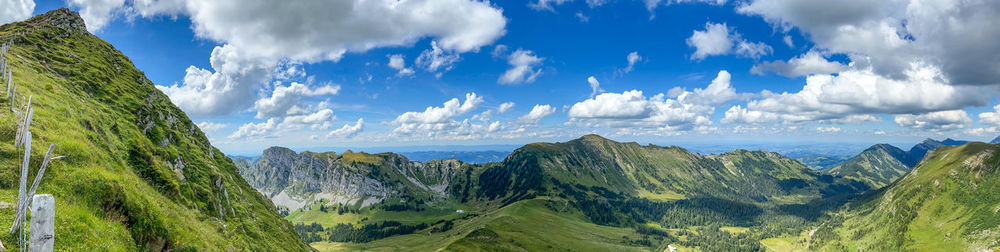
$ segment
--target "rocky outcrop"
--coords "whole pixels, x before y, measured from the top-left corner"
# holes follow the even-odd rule
[[[250,164],[244,160],[236,160],[240,173],[249,184],[278,205],[294,210],[320,199],[324,199],[332,203],[355,204],[359,203],[364,206],[380,202],[391,197],[430,199],[447,196],[451,180],[469,166],[457,160],[414,162],[400,155],[388,153],[376,154],[346,152],[342,154],[305,152],[299,153],[287,148],[279,147],[272,147],[265,150],[257,162]]]

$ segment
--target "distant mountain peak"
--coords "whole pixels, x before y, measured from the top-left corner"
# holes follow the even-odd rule
[[[995,138],[988,143],[992,144],[996,144],[1000,143],[1000,136],[999,136]]]

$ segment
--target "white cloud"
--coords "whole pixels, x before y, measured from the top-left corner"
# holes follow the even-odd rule
[[[331,127],[331,121],[336,119],[331,109],[322,109],[313,113],[289,116],[283,118],[273,117],[264,122],[256,123],[250,122],[243,125],[235,132],[228,137],[234,139],[256,137],[271,137],[278,136],[282,133],[307,128],[314,130],[325,130]]]
[[[706,23],[704,31],[696,30],[693,33],[691,37],[686,40],[688,45],[695,48],[697,50],[691,55],[691,59],[700,60],[704,59],[709,56],[728,54],[732,49],[734,45],[733,40],[730,39],[730,33],[726,24],[722,24]]]
[[[711,125],[709,117],[714,108],[710,106],[683,103],[673,99],[667,99],[663,93],[648,98],[644,96],[642,91],[632,90],[621,93],[602,93],[593,98],[576,103],[569,109],[570,122],[596,126],[623,127],[658,127],[671,130],[687,130],[700,125]]]
[[[395,119],[394,123],[402,124],[401,128],[409,124],[438,124],[445,123],[452,120],[456,116],[465,114],[477,108],[483,101],[482,97],[478,96],[474,93],[466,94],[465,102],[460,102],[458,98],[454,98],[444,103],[442,107],[428,107],[422,112],[407,112],[402,114]]]
[[[222,123],[217,123],[206,121],[204,121],[196,124],[203,132],[211,132],[219,130],[228,126],[228,124]]]
[[[507,102],[500,104],[500,105],[497,110],[500,113],[504,113],[509,110],[515,106],[515,103],[513,102]]]
[[[783,38],[783,42],[790,48],[795,48],[795,46],[792,37],[788,35],[785,35]]]
[[[508,48],[507,46],[502,44],[497,44],[499,45],[494,46],[494,48],[491,52],[491,56],[494,58],[499,58],[503,57],[507,54]]]
[[[972,128],[962,131],[963,133],[968,135],[987,136],[996,136],[997,133],[1000,133],[1000,129],[997,128],[999,127],[988,127],[984,128]]]
[[[773,51],[772,47],[761,42],[750,42],[745,40],[741,40],[737,43],[735,53],[744,57],[758,59],[762,56],[771,54]]]
[[[741,34],[729,28],[726,23],[718,24],[709,22],[705,24],[705,30],[694,30],[692,34],[686,41],[689,46],[695,48],[695,52],[691,56],[691,60],[702,60],[710,56],[734,54],[741,56],[755,59],[761,56],[770,54],[773,50],[770,46],[760,42],[751,42],[743,39]]]
[[[472,93],[466,95],[465,101],[461,102],[456,98],[446,101],[442,107],[428,107],[422,112],[406,112],[397,117],[392,123],[398,125],[392,132],[391,136],[401,141],[418,140],[467,140],[487,138],[513,138],[529,135],[536,135],[542,132],[531,132],[527,129],[536,125],[530,121],[522,121],[518,123],[504,123],[497,121],[491,121],[491,109],[470,118],[460,119],[459,117],[474,110],[483,102],[482,98]],[[545,117],[545,108],[537,111],[533,110],[534,114],[528,119]]]
[[[646,8],[650,13],[650,19],[653,19],[655,16],[654,12],[656,8],[662,5],[676,4],[689,3],[705,3],[713,5],[722,5],[728,2],[728,0],[642,0]]]
[[[567,2],[571,2],[573,0],[537,0],[533,2],[530,2],[527,6],[535,10],[545,10],[554,11],[553,5],[560,5]]]
[[[19,21],[29,18],[34,10],[35,4],[33,0],[0,0],[0,24],[4,24]]]
[[[540,66],[544,58],[537,57],[532,51],[519,49],[508,56],[508,64],[512,67],[505,71],[498,80],[498,83],[503,84],[509,84],[532,83],[542,73],[542,69],[534,69]]]
[[[417,65],[422,67],[429,72],[437,72],[438,70],[449,71],[453,68],[455,63],[461,60],[461,58],[458,54],[447,52],[438,46],[436,41],[431,41],[431,48],[424,51],[419,55],[416,61]]]
[[[314,113],[299,115],[294,115],[285,117],[281,126],[287,129],[297,129],[308,125],[313,130],[327,129],[331,126],[329,122],[336,119],[331,109],[322,109]]]
[[[109,22],[112,20],[115,11],[125,4],[125,0],[67,0],[67,4],[72,7],[76,7],[81,8],[79,12],[86,24],[88,31],[95,32],[103,28]]]
[[[256,100],[255,93],[264,81],[270,79],[271,73],[277,66],[276,62],[252,58],[235,50],[232,46],[228,45],[214,48],[210,59],[210,63],[215,72],[191,66],[186,69],[183,85],[177,84],[170,86],[156,86],[170,97],[171,101],[184,110],[187,114],[212,116],[226,114],[230,112],[245,108]]]
[[[555,113],[556,109],[552,106],[545,104],[547,105],[535,105],[529,113],[519,118],[519,120],[529,122],[536,122],[543,118]]]
[[[589,22],[590,19],[591,18],[585,15],[581,12],[578,12],[574,15],[578,18],[579,21],[584,23]]]
[[[184,0],[162,1],[132,0],[121,3],[111,11],[105,12],[111,2],[95,1],[82,1],[79,6],[83,9],[101,10],[92,17],[84,17],[89,25],[111,17],[120,9],[128,15],[139,15],[149,18],[160,16],[188,16],[197,37],[221,43],[212,53],[212,70],[189,67],[184,84],[163,88],[175,103],[189,113],[200,115],[219,115],[243,109],[255,100],[253,94],[271,79],[273,70],[281,61],[304,62],[337,61],[347,52],[364,52],[372,48],[409,45],[424,38],[433,38],[433,47],[440,48],[442,57],[476,50],[491,43],[505,34],[506,19],[500,9],[487,2],[468,0],[419,0],[405,1],[385,0],[299,1],[293,4],[277,1],[260,1],[220,0],[214,1]]]
[[[980,123],[997,127],[1000,127],[1000,104],[993,107],[994,111],[980,113],[978,116]]]
[[[363,118],[359,118],[354,125],[346,124],[342,127],[338,129],[332,131],[327,135],[328,139],[330,137],[338,136],[336,137],[352,138],[358,134],[362,131],[363,123]]]
[[[622,69],[620,72],[620,74],[628,73],[635,69],[634,68],[635,64],[643,60],[643,57],[638,54],[638,52],[632,52],[627,55],[627,60],[628,64],[626,68]]]
[[[817,127],[816,130],[821,133],[836,133],[841,131],[841,128],[835,127]]]
[[[848,67],[836,61],[829,61],[822,56],[819,52],[814,51],[810,51],[805,54],[794,57],[786,62],[779,60],[771,62],[766,62],[753,66],[751,70],[752,73],[762,75],[767,72],[772,72],[787,77],[792,77],[805,76],[813,74],[825,74],[836,73],[844,70]]]
[[[271,118],[266,121],[259,123],[255,123],[251,122],[243,125],[235,132],[228,137],[232,139],[266,135],[271,134],[277,127],[279,123],[277,118]]]
[[[820,49],[827,50],[833,53],[860,54],[869,57],[875,73],[893,79],[905,79],[907,71],[913,70],[913,63],[920,63],[940,70],[946,84],[962,84],[985,85],[997,84],[1000,79],[1000,43],[995,43],[995,38],[1000,37],[1000,26],[996,25],[1000,11],[1000,1],[971,1],[949,0],[940,1],[918,0],[881,1],[855,0],[831,1],[765,0],[754,0],[742,4],[737,10],[743,14],[760,16],[777,27],[787,31],[797,28]]]
[[[691,93],[677,86],[668,92],[668,96],[687,103],[707,105],[718,105],[723,104],[729,101],[738,100],[744,100],[753,96],[753,94],[739,93],[731,86],[731,74],[727,71],[721,70],[708,86],[704,89],[700,88],[695,88]]]
[[[587,78],[587,82],[588,82],[592,90],[592,92],[590,96],[592,98],[599,93],[604,91],[600,88],[600,84],[599,81],[593,76],[591,76]]]
[[[959,129],[964,128],[972,122],[965,110],[949,110],[947,111],[940,111],[921,114],[906,114],[896,115],[894,120],[899,126],[922,130],[941,131]]]
[[[991,95],[997,92],[997,87],[951,86],[941,82],[939,73],[929,68],[921,68],[917,71],[910,71],[906,80],[889,79],[876,74],[870,69],[851,69],[841,72],[837,75],[811,75],[806,80],[806,84],[801,91],[794,93],[773,94],[765,91],[762,99],[748,102],[745,108],[737,105],[728,111],[722,122],[750,123],[772,121],[798,122],[824,120],[848,119],[860,116],[854,119],[864,119],[867,115],[883,113],[892,114],[919,114],[947,110],[961,109],[968,106],[983,106],[989,103]]]
[[[398,70],[397,76],[403,76],[410,75],[414,74],[414,69],[406,67],[405,63],[405,59],[403,55],[399,54],[394,54],[392,55],[388,55],[389,61],[387,65],[393,69]]]
[[[326,85],[312,89],[304,84],[292,82],[289,86],[279,86],[274,89],[270,97],[261,99],[256,101],[253,106],[257,111],[257,118],[279,117],[291,114],[290,111],[299,106],[302,97],[314,97],[336,95],[339,91],[341,87],[338,85]]]

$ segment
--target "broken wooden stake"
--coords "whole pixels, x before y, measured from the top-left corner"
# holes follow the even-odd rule
[[[28,171],[28,167],[30,160],[31,134],[29,130],[25,136],[25,138],[29,140],[25,142],[24,155],[22,164],[19,188],[17,208],[15,219],[23,218],[24,213],[22,210],[22,205],[27,204],[25,196],[26,192],[27,175]],[[20,222],[14,222],[10,230],[10,234],[14,234],[20,227]]]
[[[53,152],[56,144],[52,143],[49,148],[46,154],[41,167],[40,167],[30,188],[24,198],[25,199],[29,199],[33,198],[36,191],[42,179],[42,177],[51,159],[52,152]],[[14,225],[19,226],[24,220],[25,215],[16,215],[14,221]],[[20,213],[27,212],[27,205],[18,204],[18,208],[19,207],[23,209],[16,209]]]

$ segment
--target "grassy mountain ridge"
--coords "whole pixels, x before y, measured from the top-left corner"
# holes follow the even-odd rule
[[[642,146],[636,143],[618,143],[596,135],[588,135],[581,138],[563,143],[540,143],[530,144],[515,151],[499,165],[483,172],[483,176],[493,176],[489,179],[481,177],[480,194],[492,197],[528,193],[523,190],[541,190],[545,187],[544,182],[550,179],[566,184],[602,187],[613,192],[639,197],[655,198],[650,195],[675,195],[675,199],[684,197],[705,196],[734,200],[751,201],[789,200],[799,202],[820,197],[822,193],[834,193],[829,190],[833,177],[819,180],[820,176],[795,160],[771,152],[738,150],[718,155],[700,155],[691,153],[679,147]],[[837,179],[843,185],[851,191],[865,191],[868,187]],[[493,174],[507,174],[507,179],[495,179],[502,176]],[[803,191],[796,191],[802,188],[810,188]],[[798,197],[787,197],[794,194]]]
[[[996,154],[1000,146],[976,142],[965,145],[950,147],[940,147],[902,178],[882,190],[876,192],[853,207],[846,208],[834,218],[820,226],[813,236],[812,249],[864,251],[914,250],[977,251],[1000,249],[1000,203],[1000,158]]]
[[[892,182],[901,177],[910,170],[911,166],[917,163],[911,159],[910,154],[903,150],[888,144],[876,144],[842,164],[825,171],[830,174],[844,176],[864,181],[874,188],[880,188]]]
[[[196,249],[219,250],[304,250],[309,249],[274,209],[274,205],[241,179],[232,161],[211,145],[200,129],[161,92],[123,55],[110,44],[87,32],[78,14],[65,9],[60,9],[23,21],[0,26],[0,40],[14,42],[7,56],[9,65],[14,68],[13,80],[18,83],[18,95],[31,96],[34,110],[32,164],[32,177],[44,154],[44,146],[51,142],[56,144],[55,154],[67,157],[51,162],[38,191],[53,194],[56,199],[56,248],[68,250],[183,250]],[[13,168],[20,163],[19,152],[13,145],[15,117],[9,112],[0,112],[0,165]],[[18,172],[13,169],[0,169],[0,200],[10,203],[16,202]],[[10,225],[14,214],[12,208],[1,208],[0,226]],[[14,244],[15,236],[1,235],[0,240],[7,244]]]

